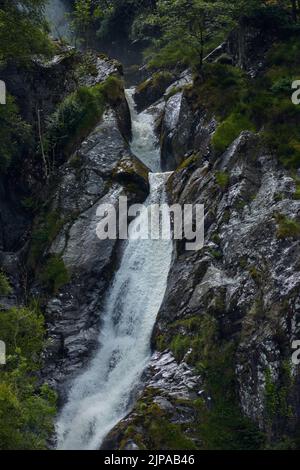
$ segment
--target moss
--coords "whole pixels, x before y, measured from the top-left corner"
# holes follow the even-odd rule
[[[295,180],[295,187],[296,185],[295,191],[293,197],[296,200],[300,200],[300,178],[296,177]]]
[[[152,449],[158,449],[165,450],[163,449],[174,450],[196,450],[197,448],[194,442],[186,436],[180,425],[171,423],[167,420],[163,418],[157,418],[150,421],[148,429],[148,434],[152,444]]]
[[[192,165],[198,161],[198,156],[194,154],[184,160],[179,166],[176,171],[179,171],[183,169],[187,168]]]
[[[226,172],[222,171],[218,171],[215,176],[216,178],[217,183],[220,187],[220,188],[224,190],[225,189],[228,187],[230,180],[230,175]]]
[[[281,363],[278,381],[276,381],[272,378],[272,374],[270,368],[267,368],[265,372],[265,408],[267,415],[267,419],[272,423],[276,417],[280,417],[287,418],[292,417],[292,409],[289,403],[289,395],[293,382],[290,362],[285,360]]]
[[[69,165],[75,170],[79,170],[82,166],[82,159],[79,153],[74,154],[76,155],[71,156],[73,157],[69,160]]]
[[[228,224],[230,222],[230,218],[231,216],[230,211],[229,209],[225,209],[225,211],[223,213],[222,222],[220,223]]]
[[[277,230],[276,234],[279,239],[296,238],[300,238],[300,224],[298,221],[290,219],[284,215],[282,214],[277,214],[276,218],[277,224]]]
[[[185,425],[170,423],[168,413],[160,408],[157,404],[152,401],[151,391],[150,394],[144,396],[143,401],[147,406],[143,410],[143,415],[137,420],[136,425],[138,426],[142,425],[144,429],[143,434],[142,448],[146,446],[147,450],[196,450],[197,447],[191,438],[187,434]],[[130,433],[130,438],[135,440],[139,437],[134,433]]]
[[[114,105],[118,103],[124,96],[124,85],[123,81],[119,78],[115,76],[109,76],[102,85],[98,85],[98,91],[103,93],[105,98],[110,104]]]
[[[249,272],[249,273],[252,278],[257,282],[259,282],[260,281],[262,276],[261,275],[260,271],[254,266],[252,266],[248,268]]]
[[[183,87],[179,87],[173,86],[175,87],[172,87],[170,91],[164,96],[165,101],[168,101],[170,98],[183,90]]]
[[[12,291],[12,289],[8,279],[6,275],[1,271],[0,272],[0,296],[5,296],[9,295]]]
[[[213,258],[216,258],[214,259],[219,260],[223,258],[223,255],[221,251],[220,250],[216,250],[216,249],[211,248],[210,247],[209,252]]]
[[[232,113],[241,101],[247,89],[248,81],[246,74],[239,69],[229,65],[219,64],[205,64],[203,71],[203,78],[195,80],[194,85],[189,88],[185,88],[185,92],[187,96],[191,101],[195,109],[204,108],[208,111],[209,116],[215,115],[220,122]]]
[[[255,130],[254,126],[249,119],[241,114],[237,113],[232,113],[219,125],[216,131],[213,136],[212,141],[213,146],[217,153],[218,154],[222,154],[235,139],[239,136],[241,132],[246,130],[251,131]]]
[[[53,211],[40,216],[36,221],[36,223],[32,233],[32,237],[28,259],[28,263],[31,268],[35,268],[40,261],[46,249],[56,237],[64,222],[57,211]]]
[[[47,288],[51,290],[52,293],[57,293],[63,286],[69,282],[70,278],[68,271],[65,265],[63,260],[60,256],[56,255],[51,255],[47,261],[42,271],[39,276],[41,280]]]
[[[191,339],[190,338],[183,335],[177,334],[173,339],[170,345],[170,349],[172,352],[176,360],[179,362],[183,359],[189,348],[191,343]]]
[[[170,72],[166,71],[161,71],[153,74],[151,78],[141,83],[137,88],[137,93],[142,93],[149,89],[152,89],[162,91],[171,83],[173,79],[173,75]]]

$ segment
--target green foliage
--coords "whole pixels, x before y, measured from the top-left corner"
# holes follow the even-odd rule
[[[87,47],[89,46],[90,37],[91,33],[91,28],[96,25],[98,20],[103,18],[103,12],[99,6],[95,6],[94,2],[91,0],[75,0],[72,13],[71,14],[71,27],[75,33],[77,39]]]
[[[185,361],[198,370],[205,382],[205,388],[211,397],[212,406],[208,409],[203,401],[194,402],[197,425],[193,428],[193,432],[202,443],[202,448],[208,450],[234,450],[257,449],[262,448],[264,441],[264,436],[251,421],[243,416],[238,405],[236,393],[236,381],[234,365],[235,344],[221,339],[219,335],[218,324],[215,318],[208,314],[179,321],[170,325],[165,337],[159,337],[160,346],[164,349],[169,346],[176,355],[177,360],[181,360],[185,355]]]
[[[254,127],[251,122],[247,117],[237,113],[233,113],[219,125],[216,131],[213,136],[212,141],[213,146],[218,154],[222,154],[235,139],[239,136],[242,131],[247,130],[254,130]]]
[[[218,171],[216,174],[216,179],[217,183],[220,187],[220,188],[224,190],[225,189],[228,187],[230,180],[230,175],[226,172],[222,171]]]
[[[140,448],[146,448],[149,450],[196,450],[197,446],[190,437],[186,425],[177,424],[171,423],[168,417],[168,413],[153,402],[152,390],[147,388],[147,391],[136,405],[137,415],[134,425],[126,429],[124,443],[131,439],[139,443]],[[139,433],[142,426],[143,430],[141,436]]]
[[[39,310],[36,310],[24,308],[13,308],[9,310],[0,312],[0,324],[1,338],[7,345],[7,353],[12,356],[16,351],[24,357],[26,357],[26,361],[33,367],[38,366],[38,355],[41,353],[43,345],[44,325],[44,319]]]
[[[56,255],[52,255],[47,261],[40,275],[40,278],[47,288],[51,290],[52,293],[57,293],[59,289],[69,282],[70,278],[68,271],[65,265],[63,260],[60,256]]]
[[[2,0],[0,6],[0,62],[10,60],[22,62],[27,62],[31,59],[33,55],[40,54],[50,55],[53,51],[53,47],[48,39],[46,23],[42,14],[42,8],[46,0]]]
[[[300,236],[300,224],[298,221],[290,219],[284,215],[279,213],[276,217],[277,223],[278,224],[277,231],[277,236],[279,239],[294,238],[299,238]]]
[[[274,381],[270,368],[267,368],[265,372],[265,407],[268,420],[271,422],[277,417],[282,417],[286,418],[291,416],[292,412],[291,407],[288,402],[289,394],[293,381],[291,374],[291,364],[287,361],[283,361],[280,366],[280,372],[278,381]]]
[[[82,87],[70,95],[62,102],[54,113],[49,119],[47,134],[49,142],[49,147],[66,156],[75,148],[76,144],[82,140],[97,123],[100,119],[104,110],[104,99],[103,94],[99,89],[99,85],[92,88],[86,87]]]
[[[172,83],[173,76],[170,72],[166,71],[159,71],[161,72],[157,72],[152,75],[151,79],[145,81],[140,84],[137,88],[137,92],[140,93],[144,91],[149,88],[156,89],[164,91],[168,85]]]
[[[244,72],[238,68],[227,64],[215,63],[217,64],[204,64],[201,78],[196,80],[191,88],[187,90],[187,94],[196,109],[204,106],[211,114],[215,115],[219,120],[223,120],[236,110],[237,106],[242,102],[248,88],[248,79]]]
[[[167,419],[163,418],[156,417],[155,419],[151,419],[147,432],[147,436],[148,435],[152,443],[152,449],[183,450],[194,450],[197,448],[193,441],[187,437],[185,435],[180,426],[181,425],[170,423]]]
[[[18,158],[22,155],[22,153],[30,144],[30,126],[23,121],[19,114],[19,110],[13,98],[8,93],[6,105],[0,105],[0,174],[5,172],[13,162],[16,162]]]
[[[8,279],[6,275],[1,271],[0,272],[0,296],[6,296],[10,294],[12,290]]]
[[[93,87],[81,87],[76,91],[65,98],[51,117],[50,117],[47,128],[47,133],[48,147],[54,149],[55,152],[68,156],[83,139],[84,139],[100,120],[104,111],[106,103],[116,104],[122,96],[123,90],[123,84],[121,80],[111,75],[106,81]]]
[[[0,323],[1,339],[5,341],[8,353],[6,366],[1,366],[0,373],[0,417],[1,421],[0,434],[0,450],[15,450],[44,449],[48,438],[53,431],[53,419],[56,410],[55,403],[57,398],[45,383],[38,389],[34,372],[40,367],[40,357],[44,342],[44,321],[40,312],[33,308],[14,308],[7,311],[0,311]]]
[[[294,195],[294,199],[296,200],[300,200],[300,180],[297,176],[295,180],[296,188]]]
[[[187,65],[191,65],[198,69],[202,68],[204,56],[212,36],[216,42],[221,39],[220,33],[225,35],[227,30],[234,24],[231,21],[231,15],[227,13],[230,7],[227,3],[222,1],[186,0],[158,0],[156,5],[155,20],[161,32],[160,38],[153,40],[153,44],[147,52],[147,56],[150,61],[149,65],[155,67],[160,67],[165,65],[172,66],[179,63]]]
[[[44,252],[54,239],[57,235],[63,224],[63,221],[60,217],[59,213],[55,211],[44,214],[38,218],[32,233],[30,251],[28,261],[31,268],[35,268],[38,263],[42,257]]]
[[[300,40],[296,35],[274,44],[267,56],[267,65],[264,71],[256,78],[251,80],[240,69],[224,64],[205,64],[201,76],[196,79],[194,85],[185,91],[195,109],[205,108],[210,116],[214,115],[220,123],[211,141],[218,154],[222,153],[243,130],[259,132],[263,142],[270,151],[277,155],[280,162],[288,168],[297,169],[300,164],[300,107],[293,104],[291,100],[291,82],[298,78],[298,72],[300,64]]]

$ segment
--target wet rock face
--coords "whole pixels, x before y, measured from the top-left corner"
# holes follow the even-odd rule
[[[140,112],[144,110],[157,101],[162,97],[169,86],[174,82],[175,76],[170,73],[166,72],[158,72],[137,87],[134,97],[136,103],[137,111]]]
[[[176,169],[188,156],[192,154],[195,148],[204,156],[208,154],[209,145],[212,134],[216,127],[216,123],[214,119],[207,121],[205,112],[199,111],[195,113],[191,103],[184,92],[180,91],[169,98],[166,104],[164,116],[162,123],[162,139],[161,166],[164,171],[171,171]]]
[[[99,327],[105,294],[117,264],[117,253],[121,248],[116,240],[98,240],[96,229],[100,219],[97,215],[97,210],[100,204],[113,204],[118,212],[118,200],[121,195],[128,197],[129,203],[142,202],[146,199],[148,192],[148,169],[131,155],[118,127],[114,111],[108,110],[99,124],[70,159],[61,169],[61,179],[52,198],[51,210],[59,213],[65,222],[48,253],[61,256],[71,276],[71,281],[60,291],[59,295],[51,298],[46,307],[46,315],[50,340],[50,345],[46,352],[46,365],[43,373],[56,387],[80,370],[83,364],[91,355],[97,343]]]
[[[175,172],[169,184],[172,202],[205,204],[205,247],[198,252],[186,252],[181,242],[176,243],[176,255],[170,274],[166,296],[159,315],[154,339],[165,333],[175,321],[191,317],[210,314],[217,320],[221,338],[236,343],[234,363],[239,401],[243,413],[258,423],[260,427],[274,437],[294,428],[299,419],[299,369],[292,364],[292,342],[300,336],[300,314],[299,237],[291,235],[280,236],[281,220],[300,220],[300,202],[293,199],[295,183],[288,173],[277,165],[275,158],[265,153],[257,137],[245,131],[213,166],[194,162],[184,169]],[[279,398],[280,390],[284,392],[280,410],[271,409],[270,400]],[[219,187],[217,174],[226,175],[226,184]],[[271,387],[275,396],[268,396]],[[290,417],[286,411],[287,407],[291,410]]]

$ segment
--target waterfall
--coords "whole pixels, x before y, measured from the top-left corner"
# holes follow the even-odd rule
[[[105,303],[103,323],[99,337],[99,349],[85,371],[76,378],[69,393],[68,400],[58,419],[57,427],[58,449],[87,450],[99,449],[107,433],[132,409],[136,392],[141,380],[141,376],[151,357],[150,341],[152,332],[165,292],[172,254],[172,241],[162,240],[128,240],[120,267],[116,274]],[[132,91],[128,90],[127,94],[132,113],[133,129],[132,151],[152,169],[159,168],[159,149],[153,128],[154,124],[147,113],[136,114],[133,104]],[[149,173],[150,194],[145,204],[149,212],[151,204],[159,204],[166,201],[165,183],[170,174],[158,173]],[[141,225],[141,230],[148,230],[147,224],[143,224],[141,218],[145,217],[145,213],[135,218],[134,225]]]
[[[132,123],[132,131],[133,137],[131,145],[131,149],[134,154],[149,167],[152,172],[160,172],[160,153],[159,142],[154,130],[155,126],[154,116],[147,110],[139,114],[137,113],[134,100],[134,96],[135,88],[126,89],[126,97],[131,111]]]

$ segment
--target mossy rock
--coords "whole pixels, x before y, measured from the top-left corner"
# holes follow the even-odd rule
[[[121,183],[129,192],[144,193],[144,200],[149,193],[149,183],[148,179],[149,169],[139,160],[135,156],[127,154],[123,157],[115,168],[112,173],[112,180]]]
[[[173,83],[175,79],[174,75],[166,71],[161,72],[157,72],[153,74],[151,78],[143,82],[137,87],[135,95],[135,100],[138,111],[141,111],[157,101],[162,97],[168,87]]]

